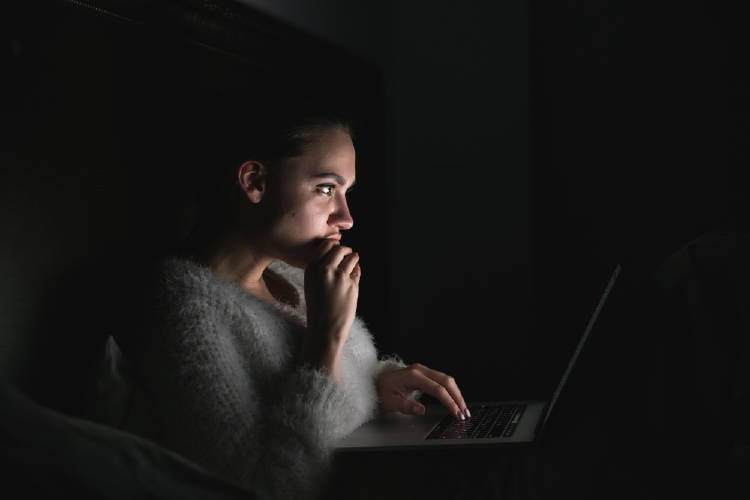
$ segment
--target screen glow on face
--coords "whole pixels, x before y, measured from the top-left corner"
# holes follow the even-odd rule
[[[341,238],[341,232],[353,227],[353,220],[348,207],[347,195],[355,182],[355,151],[349,134],[341,128],[331,127],[318,132],[305,148],[302,155],[284,160],[278,188],[277,216],[271,230],[271,240],[278,257],[295,265],[304,266],[315,254],[314,247],[326,238]]]

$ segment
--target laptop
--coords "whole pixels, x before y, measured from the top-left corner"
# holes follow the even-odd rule
[[[406,415],[396,412],[383,413],[336,442],[336,452],[407,449],[411,448],[468,446],[534,442],[538,440],[548,426],[554,410],[583,349],[595,326],[620,274],[621,267],[618,263],[612,271],[562,375],[549,400],[534,400],[471,402],[467,404],[472,416],[464,421],[458,420],[439,404],[425,405],[427,410],[423,416]]]

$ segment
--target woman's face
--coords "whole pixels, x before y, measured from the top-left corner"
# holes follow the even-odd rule
[[[304,267],[321,255],[316,247],[326,238],[340,239],[342,231],[349,229],[353,226],[353,220],[348,208],[346,196],[355,180],[355,152],[350,135],[344,128],[333,126],[314,129],[300,156],[285,159],[270,169],[264,201],[270,215],[267,247],[272,256],[298,267]]]

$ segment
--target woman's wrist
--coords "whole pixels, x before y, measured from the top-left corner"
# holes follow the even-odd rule
[[[307,351],[305,357],[307,363],[322,373],[333,377],[337,380],[339,379],[341,359],[343,351],[343,341],[326,339],[321,340],[317,339],[311,339],[307,346]]]

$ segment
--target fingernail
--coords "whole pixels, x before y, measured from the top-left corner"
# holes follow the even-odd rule
[[[459,411],[458,416],[461,421],[464,421],[465,420],[465,416],[460,412]]]
[[[467,407],[464,412],[467,418],[471,418],[471,415],[468,407]]]

